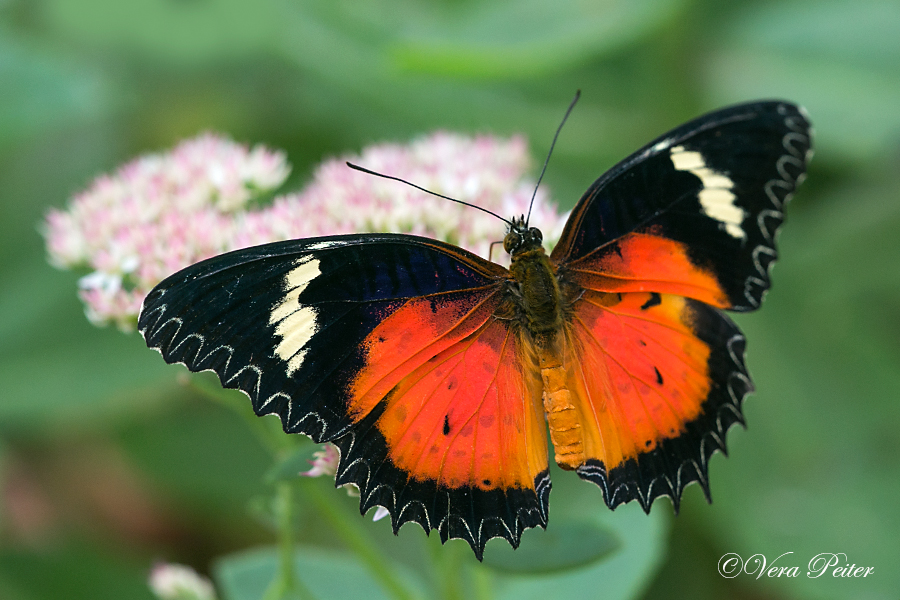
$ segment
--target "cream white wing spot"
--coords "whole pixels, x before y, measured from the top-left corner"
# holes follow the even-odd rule
[[[313,307],[300,305],[299,297],[313,279],[320,275],[319,261],[311,256],[307,256],[298,260],[295,267],[285,276],[283,284],[284,297],[272,310],[269,319],[269,325],[275,325],[275,335],[281,338],[275,349],[275,354],[287,363],[287,376],[292,376],[302,365],[307,351],[305,347],[318,329],[316,312]]]
[[[698,177],[701,181],[703,188],[699,193],[699,200],[705,214],[721,223],[727,233],[735,238],[746,239],[747,235],[741,227],[747,213],[740,207],[735,204],[736,196],[732,190],[734,185],[731,179],[725,174],[709,168],[706,164],[701,153],[687,150],[684,146],[679,145],[671,148],[670,157],[676,169],[689,172]]]

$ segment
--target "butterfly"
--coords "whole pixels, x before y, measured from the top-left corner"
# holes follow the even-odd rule
[[[757,310],[770,284],[769,270],[776,258],[775,240],[787,202],[803,179],[811,154],[811,126],[802,108],[780,100],[735,105],[698,117],[649,143],[598,178],[579,200],[551,254],[544,252],[541,232],[522,218],[512,219],[503,243],[512,260],[509,269],[442,241],[401,234],[340,235],[278,242],[231,252],[195,264],[163,280],[144,300],[137,328],[168,363],[182,363],[192,371],[215,370],[223,386],[246,392],[257,415],[278,414],[286,431],[336,445],[340,452],[335,485],[356,484],[362,513],[378,504],[388,510],[395,534],[407,521],[469,543],[480,561],[487,540],[500,536],[517,548],[523,529],[547,525],[550,491],[547,430],[558,465],[599,486],[610,509],[636,499],[647,513],[657,496],[670,496],[676,512],[685,486],[697,481],[709,499],[708,462],[734,423],[743,423],[742,400],[754,388],[744,362],[745,337],[723,311]]]

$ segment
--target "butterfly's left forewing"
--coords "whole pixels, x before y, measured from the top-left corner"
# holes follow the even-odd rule
[[[769,271],[776,258],[776,234],[784,219],[784,208],[803,179],[811,154],[812,130],[803,110],[786,102],[770,101],[737,105],[702,116],[658,138],[605,173],[586,192],[574,210],[552,255],[554,262],[565,267],[577,284],[590,289],[621,292],[648,291],[679,294],[739,312],[757,309],[770,284]]]
[[[288,241],[233,252],[198,263],[166,279],[146,297],[138,325],[149,346],[157,348],[168,362],[182,362],[192,371],[215,370],[224,386],[247,392],[257,414],[278,413],[286,431],[306,433],[317,441],[331,441],[342,450],[336,482],[359,486],[362,511],[379,504],[389,509],[395,531],[408,520],[439,531],[442,538],[466,538],[480,557],[487,539],[501,535],[517,546],[522,529],[546,524],[546,503],[549,490],[545,433],[541,414],[539,377],[523,348],[513,321],[499,317],[509,312],[506,270],[457,248],[433,240],[399,235],[359,235]]]

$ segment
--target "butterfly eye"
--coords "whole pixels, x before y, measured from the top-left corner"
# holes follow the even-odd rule
[[[539,243],[542,242],[542,232],[537,228],[533,227],[529,229],[530,237],[535,241]]]
[[[518,232],[512,231],[505,236],[504,241],[504,248],[506,252],[510,254],[518,247],[519,247],[522,241],[522,236]]]

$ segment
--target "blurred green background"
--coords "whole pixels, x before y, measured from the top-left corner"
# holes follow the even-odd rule
[[[632,150],[687,119],[725,104],[764,97],[788,98],[807,107],[816,128],[816,155],[807,181],[789,209],[772,290],[761,313],[736,317],[749,339],[748,361],[759,391],[745,403],[748,430],[732,430],[728,457],[711,461],[712,505],[692,485],[678,517],[660,500],[648,519],[635,505],[608,512],[596,488],[555,472],[549,532],[526,532],[522,549],[580,520],[602,530],[610,546],[561,571],[522,574],[527,552],[505,566],[501,540],[488,545],[489,566],[478,566],[460,541],[441,547],[412,526],[393,538],[386,523],[359,518],[355,501],[323,479],[299,483],[297,571],[320,598],[386,597],[335,524],[345,518],[394,565],[401,580],[423,597],[707,599],[897,599],[900,582],[900,73],[900,4],[895,0],[740,1],[690,0],[366,0],[1,0],[0,5],[0,599],[9,600],[151,598],[145,579],[154,560],[182,561],[214,576],[224,599],[255,598],[271,573],[273,533],[267,522],[272,460],[239,413],[178,382],[180,368],[168,367],[134,335],[89,326],[76,295],[77,274],[48,267],[38,229],[44,212],[138,153],[160,150],[207,129],[286,150],[295,168],[287,189],[298,189],[321,159],[379,141],[402,141],[435,129],[528,135],[538,164],[575,89],[584,93],[561,138],[545,180],[553,197],[567,210],[598,175]],[[720,577],[716,563],[728,551],[746,558],[757,553],[800,570],[797,578]],[[820,553],[845,553],[848,562],[875,569],[866,579],[805,576],[810,559]],[[324,500],[333,520],[319,518]]]

